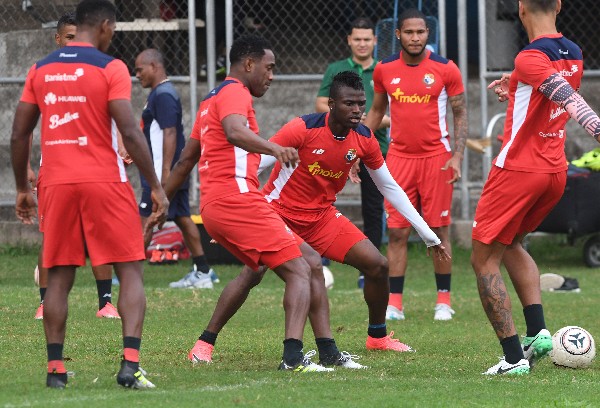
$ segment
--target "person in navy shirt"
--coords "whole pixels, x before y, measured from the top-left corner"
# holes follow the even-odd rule
[[[142,87],[152,89],[149,95],[142,114],[142,128],[152,155],[156,175],[163,185],[168,178],[172,168],[179,158],[185,144],[182,119],[182,106],[178,93],[166,74],[163,55],[157,49],[147,49],[140,53],[136,59],[135,66],[136,77],[140,80]],[[192,255],[193,261],[192,270],[181,279],[169,285],[173,288],[213,288],[213,280],[217,280],[216,275],[208,264],[201,244],[199,232],[195,224],[190,217],[189,194],[189,177],[187,177],[171,201],[167,218],[174,221],[183,233],[184,241]],[[139,211],[143,223],[152,211],[150,189],[144,177],[140,175],[143,191],[139,207]],[[145,238],[146,248],[151,238],[150,232]]]

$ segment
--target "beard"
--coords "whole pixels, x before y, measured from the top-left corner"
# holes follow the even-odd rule
[[[426,44],[425,46],[424,44],[420,51],[415,53],[410,51],[401,43],[401,47],[403,51],[404,52],[410,56],[413,57],[418,57],[421,55],[422,55],[426,48]]]

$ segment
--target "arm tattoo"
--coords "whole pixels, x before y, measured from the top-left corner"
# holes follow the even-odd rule
[[[450,97],[449,99],[453,112],[455,145],[454,152],[458,152],[462,156],[465,148],[468,131],[468,121],[464,93]]]
[[[478,289],[483,307],[499,339],[502,339],[511,336],[514,331],[514,323],[512,317],[511,305],[506,288],[500,273],[495,274],[477,274]]]
[[[552,101],[556,103],[561,107],[591,135],[598,141],[600,134],[600,119],[596,113],[592,110],[582,96],[578,94],[560,74],[556,73],[546,79],[538,89],[542,94]]]

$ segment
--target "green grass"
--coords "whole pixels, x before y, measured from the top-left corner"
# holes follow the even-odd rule
[[[45,406],[49,405],[99,407],[142,406],[249,406],[322,407],[473,406],[597,406],[600,368],[596,361],[588,370],[559,369],[544,359],[529,376],[489,378],[479,374],[497,361],[502,351],[481,307],[469,259],[470,251],[454,249],[453,307],[457,312],[452,322],[433,322],[435,287],[431,264],[422,245],[413,245],[410,249],[404,301],[407,320],[387,325],[400,339],[416,349],[417,353],[371,352],[365,350],[367,308],[356,285],[356,270],[337,264],[332,265],[336,283],[330,294],[332,328],[340,349],[361,355],[360,362],[371,367],[364,371],[337,370],[330,374],[297,374],[275,370],[281,358],[283,334],[282,283],[270,273],[220,335],[215,350],[213,364],[193,367],[186,360],[187,353],[207,323],[224,283],[216,284],[216,290],[167,290],[168,282],[180,278],[189,260],[178,266],[147,267],[145,276],[148,304],[142,347],[142,364],[158,389],[142,392],[122,389],[116,385],[115,376],[121,352],[120,325],[118,321],[100,320],[95,317],[97,302],[95,286],[89,267],[81,268],[71,296],[65,353],[67,369],[76,372],[65,391],[49,390],[45,387],[45,345],[42,323],[33,319],[39,293],[33,285],[32,274],[36,259],[36,250],[0,247],[0,407]],[[600,287],[600,271],[586,268],[581,260],[581,245],[570,247],[561,243],[560,236],[531,240],[530,250],[543,272],[554,272],[579,279],[582,290],[579,294],[543,294],[546,320],[552,332],[565,325],[581,325],[600,338],[600,330],[597,312]],[[516,295],[511,291],[515,317],[520,334],[524,334],[523,316]],[[235,266],[216,266],[223,283],[229,281],[240,269]],[[308,327],[305,333],[305,351],[315,348],[313,335]]]

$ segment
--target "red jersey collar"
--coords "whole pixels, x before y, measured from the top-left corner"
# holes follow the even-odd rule
[[[71,41],[65,46],[69,46],[86,47],[94,47],[91,43],[85,42],[79,42]]]
[[[544,34],[537,37],[533,39],[530,43],[542,38],[559,38],[563,37],[562,33],[558,32],[560,33],[552,34]]]

